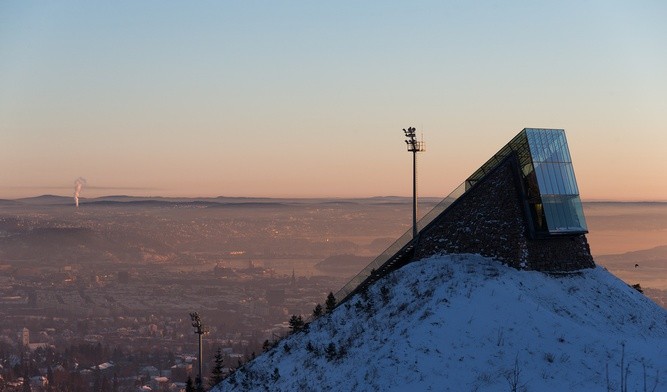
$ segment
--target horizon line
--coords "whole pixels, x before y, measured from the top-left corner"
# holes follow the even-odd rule
[[[396,195],[355,196],[231,196],[227,195],[209,196],[180,196],[144,195],[114,194],[92,197],[86,197],[80,196],[79,200],[91,200],[116,197],[139,198],[151,199],[151,198],[174,199],[214,199],[227,198],[250,199],[340,199],[365,199],[388,198],[397,198],[412,199],[411,195],[406,196]],[[582,199],[582,202],[587,203],[667,203],[667,199],[663,200],[647,199],[621,199],[599,198],[592,198],[588,199]],[[41,194],[40,195],[20,197],[16,198],[6,198],[0,197],[1,200],[18,201],[28,199],[33,199],[43,197],[73,198],[73,195]],[[444,200],[443,196],[421,196],[417,199],[437,199]]]

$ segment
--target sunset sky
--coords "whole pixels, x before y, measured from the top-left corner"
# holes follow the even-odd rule
[[[565,128],[583,200],[667,200],[667,2],[663,1],[367,1],[316,2],[312,1],[104,1],[20,1],[0,1],[0,199],[48,194],[71,195],[75,178],[87,178],[82,197],[111,195],[333,197],[411,195],[411,161],[401,129],[413,126],[424,135],[427,151],[419,156],[419,189],[422,196],[445,196],[524,127]]]

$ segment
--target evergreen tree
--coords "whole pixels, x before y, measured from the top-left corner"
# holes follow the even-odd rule
[[[93,374],[94,375],[93,390],[98,391],[102,390],[101,389],[101,381],[99,365],[96,365]]]
[[[314,309],[313,312],[313,317],[316,318],[320,317],[323,313],[323,309],[321,305],[318,303]]]
[[[47,368],[47,378],[49,385],[50,385],[54,384],[55,380],[54,381],[54,376],[52,367],[49,365]]]
[[[101,379],[100,388],[100,392],[111,392],[111,386],[109,380],[106,376],[103,375]]]
[[[113,379],[112,382],[112,392],[119,392],[119,382],[118,378],[117,373],[114,373]]]
[[[264,351],[268,351],[271,347],[272,346],[269,340],[267,338],[262,345],[262,350]]]
[[[196,392],[196,390],[192,379],[189,375],[186,382],[186,385],[185,392]]]
[[[211,377],[210,382],[210,386],[212,387],[216,385],[222,381],[224,377],[223,376],[223,366],[224,364],[223,355],[220,347],[218,347],[215,354],[214,359],[214,366]]]
[[[196,392],[205,392],[202,378],[201,380],[198,374],[195,379],[196,388],[195,389]]]
[[[326,298],[325,307],[327,313],[331,312],[336,306],[336,299],[332,292],[330,292]]]
[[[330,361],[336,358],[337,354],[337,350],[335,344],[332,342],[326,347],[325,352],[325,353],[327,360],[331,360]]]
[[[30,384],[30,379],[29,375],[26,370],[26,372],[24,374],[24,378],[22,388],[22,392],[32,392],[32,390]]]
[[[294,333],[299,331],[303,329],[304,325],[304,322],[301,316],[292,315],[292,316],[289,321],[289,325],[292,332]]]

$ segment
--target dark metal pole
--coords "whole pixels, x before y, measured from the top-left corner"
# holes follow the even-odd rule
[[[199,383],[198,387],[202,388],[200,387],[203,385],[202,370],[202,362],[203,357],[202,356],[203,352],[202,347],[202,338],[203,334],[199,332],[199,340],[198,355],[199,359],[198,364]]]
[[[413,239],[417,238],[418,231],[417,226],[417,150],[414,150],[413,153],[413,235]]]
[[[202,338],[203,334],[207,333],[207,329],[203,325],[200,317],[197,312],[190,313],[192,325],[195,329],[195,334],[198,334],[198,375],[197,386],[198,390],[202,390],[203,388],[202,362],[203,358],[202,342]]]
[[[416,240],[418,234],[417,221],[417,153],[425,150],[423,140],[419,142],[416,138],[416,130],[413,126],[403,130],[406,137],[405,143],[406,142],[408,151],[413,153],[413,219],[412,221],[413,225],[412,236],[413,240]]]

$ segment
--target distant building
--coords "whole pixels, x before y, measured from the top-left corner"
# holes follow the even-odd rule
[[[32,388],[43,388],[47,386],[48,385],[48,381],[46,377],[44,376],[34,376],[29,379],[29,383]]]
[[[54,348],[56,347],[51,344],[47,343],[31,343],[26,346],[29,350],[30,352],[34,352],[35,350],[40,349]]]
[[[149,378],[161,376],[159,370],[155,367],[150,365],[143,367],[140,371],[140,375],[145,375]]]
[[[187,377],[192,375],[192,363],[181,363],[171,367],[171,379],[175,381],[180,381],[185,382],[187,379]]]

